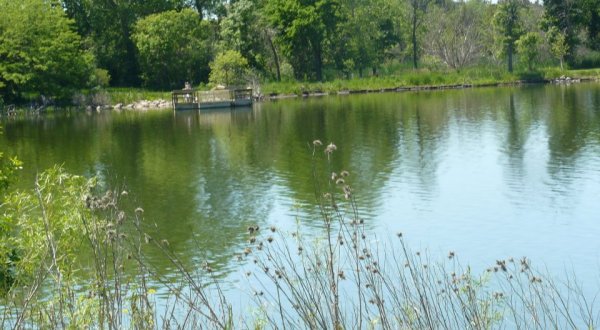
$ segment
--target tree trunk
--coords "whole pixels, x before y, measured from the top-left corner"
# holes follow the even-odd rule
[[[508,56],[508,70],[511,74],[513,71],[513,48],[514,46],[512,42],[508,44],[507,54]]]
[[[276,76],[277,81],[281,81],[280,63],[276,48],[270,35],[268,31],[266,29],[265,31],[265,35],[266,37],[274,57],[275,64],[276,68]]]
[[[560,63],[561,71],[565,70],[564,69],[563,64],[563,59],[562,55],[560,59]]]
[[[317,81],[321,81],[323,80],[322,69],[322,53],[321,46],[322,45],[319,44],[315,45],[314,53],[315,69],[316,77]]]
[[[413,65],[414,69],[418,69],[417,44],[417,13],[417,7],[415,3],[413,6],[412,28],[412,35],[413,61]]]

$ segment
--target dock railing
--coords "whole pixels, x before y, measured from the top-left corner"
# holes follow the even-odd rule
[[[231,101],[232,99],[230,90],[214,90],[210,91],[203,91],[198,93],[199,97],[198,101],[200,102],[198,103],[211,102],[216,102]]]
[[[252,99],[253,95],[253,90],[249,88],[245,89],[236,89],[232,90],[232,98],[233,100],[237,100]]]
[[[176,90],[172,91],[172,104],[174,109],[196,109],[200,108],[204,105],[212,104],[213,108],[217,103],[227,104],[228,101],[230,106],[237,106],[241,104],[245,105],[252,104],[253,90],[249,88],[244,88],[240,89],[229,89],[205,91],[198,91],[190,89]]]
[[[189,89],[185,89],[183,90],[178,90],[172,91],[172,103],[174,108],[176,108],[176,105],[181,104],[187,104],[198,103],[198,92],[194,90]]]

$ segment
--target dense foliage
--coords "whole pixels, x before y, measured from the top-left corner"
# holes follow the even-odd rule
[[[0,93],[8,99],[16,97],[25,92],[35,92],[48,96],[65,97],[72,91],[87,86],[93,70],[93,58],[89,53],[83,50],[80,36],[72,28],[72,21],[68,19],[62,9],[42,0],[26,0],[20,1],[0,0]]]
[[[208,74],[208,66],[210,51],[210,28],[208,23],[198,20],[197,14],[192,9],[186,9],[179,12],[169,11],[151,15],[138,21],[134,28],[133,40],[138,50],[140,67],[142,72],[141,77],[145,85],[167,89],[173,89],[183,86],[185,81],[205,81]]]
[[[487,1],[415,0],[386,1],[382,0],[190,0],[115,1],[99,0],[30,0],[16,1],[0,0],[0,91],[4,100],[25,95],[67,96],[72,90],[99,86],[142,86],[158,89],[178,88],[185,80],[195,84],[210,83],[210,65],[218,54],[234,51],[241,54],[256,77],[264,81],[298,80],[305,81],[330,81],[335,79],[395,74],[417,68],[438,71],[463,70],[470,67],[486,67],[496,70],[501,66],[519,72],[567,64],[571,67],[594,67],[600,65],[600,0],[546,0],[542,1],[512,0]]]
[[[211,70],[210,77],[211,82],[217,85],[230,86],[246,84],[248,66],[248,62],[239,52],[230,50],[218,55],[210,65]]]

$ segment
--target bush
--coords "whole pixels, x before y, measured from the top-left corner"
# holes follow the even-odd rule
[[[573,64],[573,68],[576,69],[585,69],[600,68],[600,52],[592,52],[584,56],[577,58],[577,59]]]
[[[21,168],[22,163],[15,157],[8,157],[0,150],[0,203],[2,203],[4,193],[8,187],[10,183],[14,178],[14,173]],[[0,134],[2,134],[2,128],[0,125]],[[0,232],[3,230],[0,228]]]
[[[247,81],[248,69],[248,62],[238,51],[229,50],[218,55],[213,62],[210,63],[211,73],[210,71],[209,82],[215,85],[234,86],[245,85]]]
[[[91,85],[92,87],[101,88],[105,88],[109,86],[110,82],[110,75],[108,71],[108,70],[103,69],[99,68],[96,68],[91,78]]]

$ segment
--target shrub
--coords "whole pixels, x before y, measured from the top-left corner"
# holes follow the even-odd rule
[[[211,70],[209,80],[212,84],[217,85],[229,86],[244,85],[247,81],[248,69],[248,62],[238,51],[229,50],[218,55],[210,65]]]

